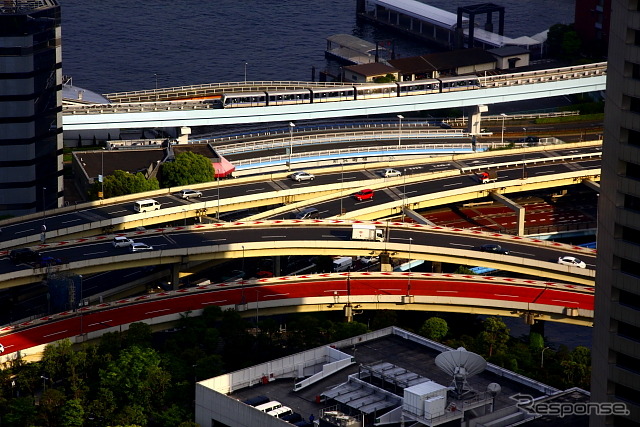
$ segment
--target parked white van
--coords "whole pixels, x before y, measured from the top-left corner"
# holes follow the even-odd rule
[[[158,202],[152,199],[147,199],[143,200],[135,201],[134,206],[134,210],[137,212],[144,212],[156,210],[159,210],[161,206]]]
[[[341,272],[346,271],[351,269],[353,262],[353,261],[352,257],[340,257],[334,259],[332,268],[333,272]]]
[[[256,409],[266,413],[277,409],[282,407],[283,406],[280,402],[276,401],[270,401],[268,402],[254,407],[256,408]]]

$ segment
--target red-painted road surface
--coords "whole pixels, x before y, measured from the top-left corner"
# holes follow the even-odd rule
[[[417,296],[440,297],[435,303],[469,304],[468,299],[477,299],[472,305],[483,306],[482,301],[503,301],[593,310],[593,287],[517,279],[422,273],[385,273],[372,274],[357,273],[349,275],[339,274],[272,278],[258,280],[244,286],[236,284],[218,284],[126,299],[113,303],[81,308],[79,312],[62,313],[38,320],[4,328],[0,339],[6,350],[5,354],[66,338],[107,328],[161,316],[201,309],[209,305],[230,306],[247,303],[282,300],[285,306],[287,299],[308,297],[334,297],[339,305],[346,303],[346,296],[350,292],[352,302],[357,302],[358,295],[406,295],[410,277],[411,294]]]

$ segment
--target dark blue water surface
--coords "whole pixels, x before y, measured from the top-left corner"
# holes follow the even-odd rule
[[[355,14],[356,0],[137,0],[104,0],[95,2],[83,0],[58,0],[62,7],[63,73],[72,77],[74,84],[99,93],[148,89],[154,88],[157,80],[159,87],[163,87],[244,80],[245,64],[248,80],[311,80],[313,66],[320,72],[329,66],[324,57],[327,36],[342,33],[352,34],[372,42],[395,39],[397,56],[403,57],[432,52],[431,48],[412,40],[367,24],[357,24]],[[513,37],[537,34],[555,23],[569,23],[573,21],[575,0],[518,0],[498,3],[506,7],[506,35]],[[478,4],[477,0],[431,0],[425,3],[453,12],[460,6]]]

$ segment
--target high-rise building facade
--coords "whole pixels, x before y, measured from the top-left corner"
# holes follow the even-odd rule
[[[62,67],[60,7],[56,0],[0,0],[0,215],[21,215],[45,209],[51,209],[61,205],[63,196],[62,153],[63,146],[62,133]]]
[[[612,0],[611,25],[608,62],[603,153],[597,244],[598,243],[591,393],[593,402],[624,402],[630,411],[629,415],[591,416],[591,426],[613,425],[617,426],[640,425],[640,0]]]

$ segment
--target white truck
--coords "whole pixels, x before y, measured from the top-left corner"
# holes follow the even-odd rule
[[[488,170],[490,171],[481,172],[477,175],[479,182],[483,184],[491,182],[496,182],[498,179],[497,171],[492,170]]]
[[[377,228],[372,224],[353,224],[352,229],[352,240],[353,240],[384,241],[385,237],[384,234],[384,230]]]
[[[332,267],[332,271],[335,272],[341,272],[350,270],[352,266],[353,262],[353,261],[352,257],[339,257],[333,259]]]

